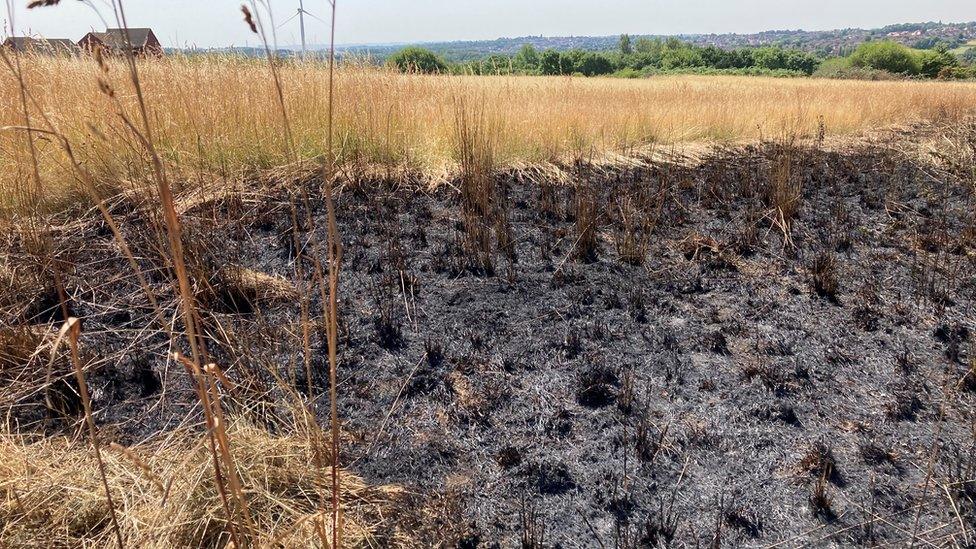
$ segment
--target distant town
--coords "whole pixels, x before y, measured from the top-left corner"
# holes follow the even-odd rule
[[[664,39],[673,37],[697,46],[713,46],[725,49],[772,46],[801,50],[825,57],[849,55],[860,43],[873,40],[891,40],[916,49],[932,49],[942,45],[951,50],[969,49],[969,42],[976,40],[976,22],[952,23],[928,22],[891,25],[876,29],[845,29],[818,31],[792,30],[773,30],[750,34],[734,34],[631,35],[632,39]],[[529,44],[538,49],[605,51],[617,49],[620,36],[580,36],[558,37],[527,36],[479,41],[436,42],[419,44],[449,61],[459,62],[477,59],[496,54],[513,55],[524,45]],[[390,44],[386,45],[357,45],[340,48],[343,53],[367,54],[381,60],[408,44]],[[315,49],[324,49],[326,46],[311,46]]]

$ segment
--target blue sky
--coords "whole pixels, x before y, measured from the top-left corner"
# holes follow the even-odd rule
[[[828,29],[850,27],[875,27],[899,22],[976,20],[976,0],[505,0],[338,0],[337,42],[342,43],[390,43],[474,39],[534,35],[588,35],[752,32],[773,29]],[[125,4],[130,26],[151,26],[166,46],[219,46],[255,44],[253,36],[246,30],[239,14],[240,0],[126,0]],[[15,5],[14,19],[17,33],[77,39],[103,24],[91,8],[76,0],[63,0],[61,6],[26,11],[27,0],[11,0]],[[297,11],[299,0],[270,0],[276,21],[281,25],[278,31],[278,44],[295,44],[300,42],[298,20],[284,22]],[[326,42],[327,27],[322,21],[307,19],[309,42]],[[305,0],[305,9],[323,19],[327,19],[327,0]],[[2,7],[5,28],[9,29],[10,14]],[[104,6],[107,0],[90,0],[92,4]]]

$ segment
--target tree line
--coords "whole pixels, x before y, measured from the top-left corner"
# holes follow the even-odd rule
[[[516,55],[493,54],[474,61],[449,63],[427,49],[413,46],[398,51],[387,60],[387,64],[404,72],[488,75],[564,75],[638,77],[661,73],[715,73],[790,76],[808,76],[817,74],[830,77],[878,78],[885,77],[970,78],[976,76],[974,55],[955,56],[943,45],[930,50],[918,50],[890,41],[871,41],[863,43],[850,56],[825,58],[803,51],[775,46],[728,49],[690,44],[676,38],[662,39],[641,38],[634,40],[628,35],[621,35],[616,51],[589,51],[578,49],[563,51],[548,49],[541,51],[526,43]]]

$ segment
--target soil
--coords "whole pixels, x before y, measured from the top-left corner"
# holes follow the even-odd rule
[[[466,547],[844,546],[972,543],[976,524],[973,345],[976,250],[973,186],[957,169],[910,154],[890,142],[866,142],[836,150],[768,143],[714,149],[695,161],[658,159],[621,167],[568,166],[569,183],[540,182],[520,171],[499,174],[492,190],[488,254],[477,254],[467,237],[474,232],[460,192],[451,184],[427,191],[407,182],[365,181],[343,187],[336,204],[342,244],[339,407],[345,433],[342,462],[371,483],[402,485],[406,491],[398,521],[420,544]],[[231,406],[271,429],[284,429],[287,397],[272,372],[308,393],[302,350],[301,299],[268,300],[221,282],[221,268],[230,264],[295,281],[295,256],[305,257],[299,285],[317,325],[323,308],[310,257],[324,259],[327,220],[320,180],[312,177],[288,186],[260,184],[192,204],[184,214],[185,238],[211,357],[238,386]],[[71,312],[83,319],[83,345],[99,426],[120,442],[132,443],[200,416],[188,374],[169,358],[170,339],[106,226],[91,214],[87,222],[63,227],[57,240]],[[119,200],[110,205],[163,307],[172,314],[177,301],[152,230],[154,204]],[[55,387],[65,405],[55,414],[40,393],[24,395],[11,410],[22,428],[57,433],[74,426],[70,380]],[[17,322],[47,326],[61,321],[56,294],[43,289],[18,293],[5,309]],[[327,349],[318,324],[311,338],[312,391],[322,420],[329,411]],[[770,191],[778,182],[799,191],[795,219],[783,221]],[[13,239],[6,252],[11,268],[33,262]],[[55,374],[71,380],[66,363]]]

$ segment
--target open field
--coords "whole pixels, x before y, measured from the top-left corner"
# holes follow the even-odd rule
[[[973,546],[976,530],[976,85],[680,76],[642,80],[413,76],[349,67],[337,72],[334,163],[327,161],[329,76],[321,64],[276,65],[284,108],[267,64],[228,59],[175,59],[139,63],[146,118],[126,66],[119,61],[24,59],[28,117],[16,99],[0,105],[0,184],[4,191],[0,272],[0,546],[255,547],[644,547]],[[81,190],[99,198],[97,208],[77,207]],[[21,92],[7,73],[1,93],[15,99]],[[24,208],[35,184],[41,185],[40,208]]]
[[[866,82],[798,79],[675,76],[636,80],[553,77],[477,77],[409,76],[373,69],[345,68],[337,76],[336,153],[345,164],[411,171],[438,182],[457,172],[456,116],[459,108],[484,115],[492,130],[495,161],[502,166],[624,152],[650,144],[818,135],[821,123],[827,135],[838,135],[930,119],[957,120],[976,105],[976,84],[932,82]],[[142,63],[140,70],[159,150],[177,182],[216,177],[235,181],[257,169],[274,167],[294,161],[286,140],[278,100],[265,62],[228,59],[173,59]],[[32,106],[35,122],[42,111],[73,144],[77,157],[98,180],[111,187],[139,180],[146,166],[117,112],[121,109],[133,116],[136,110],[123,63],[109,63],[105,74],[92,59],[25,59],[25,76],[36,105]],[[295,155],[306,160],[324,154],[327,111],[328,70],[323,64],[293,63],[279,68]],[[21,134],[10,130],[0,133],[0,188],[8,193],[31,174],[30,157]],[[50,201],[71,190],[75,176],[56,141],[37,140],[45,192]],[[22,115],[16,100],[0,104],[0,126],[22,126]],[[2,97],[18,98],[15,79],[0,79]],[[118,94],[111,98],[99,92],[99,78]]]

